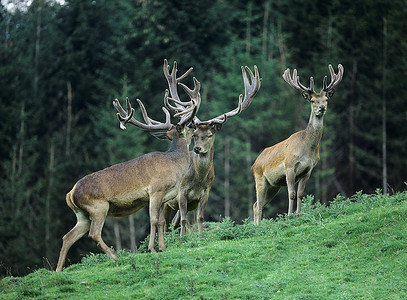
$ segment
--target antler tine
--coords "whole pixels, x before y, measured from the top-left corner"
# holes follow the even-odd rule
[[[169,94],[169,92],[167,88],[165,91],[164,99],[164,103],[165,107],[171,110],[178,112],[180,110],[181,106],[174,106],[170,104],[169,100],[170,100],[176,103],[180,104],[181,103],[177,100],[168,96]]]
[[[246,67],[241,67],[245,90],[245,94],[244,99],[242,94],[239,95],[239,101],[237,107],[232,110],[228,112],[206,121],[194,120],[195,124],[223,124],[229,118],[237,115],[247,108],[250,104],[260,87],[261,83],[261,78],[260,78],[257,66],[254,66],[254,75],[248,66],[244,66]],[[247,74],[247,73],[250,75],[250,81]]]
[[[338,66],[338,74],[335,74],[335,72],[331,64],[330,63],[328,67],[330,72],[331,77],[331,81],[329,85],[327,85],[327,79],[326,75],[324,78],[323,85],[323,91],[327,91],[331,90],[342,80],[344,69],[342,65],[340,63]]]
[[[175,117],[181,117],[179,124],[184,124],[185,121],[192,122],[195,118],[199,121],[195,116],[201,104],[200,89],[201,86],[199,81],[193,76],[194,87],[195,88],[191,89],[184,84],[180,82],[183,79],[194,69],[192,67],[187,70],[183,75],[177,78],[176,76],[177,68],[177,63],[175,62],[172,70],[170,74],[170,68],[166,59],[165,58],[164,63],[163,70],[169,86],[169,90],[166,90],[164,98],[164,103],[167,108],[175,112]],[[190,101],[186,102],[181,101],[179,97],[177,87],[179,84],[189,96],[191,99]],[[176,104],[174,105],[170,104],[170,100]],[[170,93],[171,97],[168,97]]]
[[[192,89],[192,90],[182,83],[178,83],[186,92],[190,97],[192,101],[185,102],[178,100],[180,99],[173,98],[168,96],[168,91],[167,89],[164,98],[164,102],[166,107],[171,110],[175,111],[176,113],[174,116],[176,117],[185,113],[185,109],[188,112],[192,111],[187,109],[189,109],[193,106],[197,106],[198,111],[201,103],[201,99],[199,91],[200,89],[200,83],[195,77],[193,78],[194,82],[194,89]],[[168,101],[172,101],[177,105],[175,106],[171,105]]]
[[[198,110],[202,102],[201,101],[200,90],[201,85],[199,81],[195,78],[197,77],[193,77],[194,87],[192,90],[184,84],[180,82],[179,84],[189,96],[192,99],[190,100],[195,100],[197,107]],[[191,105],[191,101],[189,102],[180,102],[179,104],[183,105],[183,106],[187,105]]]
[[[260,78],[257,66],[255,64],[254,68],[254,72],[256,73],[253,74],[249,67],[245,66],[244,69],[242,65],[242,74],[244,82],[245,90],[245,96],[242,105],[242,110],[245,110],[250,104],[260,87],[261,83],[261,78]],[[246,71],[249,73],[251,84],[250,84]]]
[[[175,114],[174,116],[177,117],[181,117],[180,121],[177,123],[181,125],[186,125],[192,121],[195,117],[198,110],[198,106],[196,101],[193,99],[191,99],[191,101],[192,105],[182,111]]]
[[[139,121],[133,117],[134,111],[128,98],[126,99],[127,112],[124,110],[117,99],[113,100],[113,104],[118,111],[117,116],[120,122],[120,127],[122,130],[126,130],[125,124],[128,123],[136,126],[144,130],[149,131],[156,131],[169,130],[173,126],[170,121],[170,114],[168,110],[163,106],[163,110],[166,116],[166,122],[164,123],[154,120],[149,117],[143,104],[140,99],[136,99],[140,107],[144,120],[146,124]]]
[[[293,75],[291,79],[290,69],[288,67],[283,74],[282,76],[285,81],[292,87],[300,91],[310,93],[315,92],[314,89],[314,82],[313,77],[310,77],[310,87],[308,87],[308,88],[301,84],[301,83],[297,74],[297,70],[295,68],[293,71]]]
[[[193,69],[193,67],[190,67],[184,74],[177,78],[177,82],[179,82],[188,76],[189,74]]]
[[[171,97],[171,98],[176,100],[176,109],[174,106],[170,106],[172,105],[167,106],[168,102],[165,102],[166,107],[171,110],[178,111],[178,110],[183,108],[183,106],[188,106],[191,104],[188,102],[185,103],[180,100],[177,89],[177,86],[180,81],[189,75],[189,74],[193,69],[193,67],[189,68],[184,74],[177,78],[176,76],[177,70],[177,63],[175,60],[173,66],[171,73],[170,72],[170,67],[168,63],[167,59],[164,59],[163,70],[164,75],[167,80]]]
[[[192,100],[191,99],[192,105],[179,112],[175,114],[174,113],[174,117],[178,117],[183,116],[189,113],[194,110],[196,105],[196,101]]]
[[[314,80],[312,76],[310,78],[310,85],[309,89],[310,91],[314,91]],[[299,80],[299,77],[298,78]]]
[[[134,109],[130,106],[132,105],[129,106],[128,102],[128,98],[126,98],[126,103],[127,113],[120,104],[119,100],[116,98],[113,102],[113,104],[118,111],[117,116],[120,122],[120,128],[123,130],[127,129],[126,128],[125,123],[127,123],[132,117],[133,119]]]
[[[146,123],[146,124],[150,125],[163,124],[160,122],[150,118],[148,115],[146,110],[143,104],[140,99],[136,99],[140,107],[143,118]],[[167,118],[166,117],[166,122],[168,122]],[[163,112],[166,113],[166,111]]]
[[[243,96],[241,93],[239,96],[238,103],[237,107],[234,109],[228,112],[223,114],[224,115],[219,116],[220,119],[225,120],[222,122],[226,122],[227,118],[235,116],[241,112],[243,111],[243,104],[245,100],[243,100]],[[245,98],[246,100],[246,97]]]

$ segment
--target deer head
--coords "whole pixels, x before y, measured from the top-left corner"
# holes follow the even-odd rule
[[[189,126],[195,132],[193,133],[195,144],[194,151],[198,154],[204,154],[212,147],[215,133],[221,129],[222,124],[226,122],[228,118],[236,116],[247,108],[250,104],[260,87],[261,83],[261,79],[256,65],[254,68],[254,75],[248,66],[244,67],[241,67],[245,90],[245,95],[240,94],[237,107],[230,111],[222,114],[214,118],[204,121],[195,116]],[[164,74],[170,87],[171,97],[167,99],[174,101],[175,106],[173,106],[167,102],[165,102],[165,106],[169,109],[176,111],[182,110],[185,106],[191,106],[190,102],[182,102],[179,98],[176,88],[177,84],[181,86],[191,99],[195,100],[199,108],[201,102],[200,87],[200,83],[194,76],[194,89],[189,88],[180,82],[192,69],[191,68],[183,75],[178,78],[176,76],[177,66],[175,61],[171,74],[169,71],[169,67],[166,59],[164,62]]]
[[[282,76],[283,78],[289,85],[298,90],[301,91],[304,98],[311,103],[312,111],[317,117],[321,117],[325,114],[327,107],[328,103],[328,99],[332,97],[334,93],[334,87],[342,80],[344,69],[340,63],[338,66],[338,74],[335,74],[334,70],[331,64],[328,65],[331,77],[331,82],[327,85],[327,76],[324,77],[323,82],[323,87],[319,93],[315,92],[314,87],[314,81],[313,77],[310,77],[310,83],[309,87],[306,87],[300,83],[296,68],[293,71],[293,76],[291,77],[289,68],[287,68]]]
[[[145,123],[143,123],[134,118],[134,108],[132,108],[129,98],[126,98],[126,110],[124,110],[117,98],[113,102],[113,104],[118,111],[117,116],[120,122],[120,128],[125,131],[126,127],[125,124],[128,123],[138,127],[148,132],[157,138],[173,140],[175,131],[180,136],[186,135],[185,130],[185,126],[190,123],[195,116],[198,109],[197,102],[193,99],[187,104],[178,110],[174,117],[180,117],[180,121],[175,125],[171,124],[169,111],[164,107],[162,107],[166,117],[165,123],[154,120],[149,117],[145,108],[140,99],[136,99],[140,107],[143,118]],[[165,90],[164,102],[168,102],[169,100],[175,100],[168,97],[168,90]]]

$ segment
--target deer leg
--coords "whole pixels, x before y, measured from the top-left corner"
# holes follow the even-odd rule
[[[302,198],[303,198],[305,190],[305,186],[309,178],[310,178],[311,172],[309,172],[304,176],[306,177],[301,178],[298,184],[297,195],[297,213],[301,213]]]
[[[209,193],[209,191],[207,191],[204,196],[203,196],[199,202],[198,212],[197,216],[198,230],[200,234],[203,234],[203,229],[204,211],[205,207],[208,201]]]
[[[63,268],[66,258],[68,252],[71,246],[84,235],[89,231],[90,225],[90,221],[83,211],[79,211],[76,213],[77,219],[77,223],[63,238],[63,244],[61,249],[59,258],[56,270],[57,272],[61,272]]]
[[[256,197],[257,201],[253,204],[254,223],[259,226],[262,218],[262,211],[267,202],[267,192],[268,188],[266,180],[264,176],[260,177],[262,178],[255,178],[256,192]]]
[[[162,203],[162,194],[158,195],[150,196],[149,216],[150,214],[150,239],[148,247],[148,250],[154,253],[156,252],[155,247],[155,240],[157,229],[158,224],[159,222],[160,210]]]
[[[289,198],[289,202],[288,215],[292,214],[293,213],[293,209],[294,203],[296,197],[295,186],[295,174],[294,169],[291,168],[286,170],[286,179],[288,194]]]
[[[166,220],[165,216],[164,207],[168,207],[167,205],[163,204],[160,209],[159,213],[158,230],[158,234],[159,250],[162,251],[166,251],[166,249],[164,237],[164,233],[166,225]],[[168,209],[169,211],[171,210],[169,209]]]
[[[172,220],[171,223],[173,226],[178,227],[180,223],[180,214],[179,210],[178,210]]]
[[[180,235],[181,237],[185,235],[186,231],[186,227],[187,221],[186,217],[187,213],[187,200],[185,194],[181,192],[179,200],[179,208],[181,228]]]
[[[107,214],[109,207],[109,202],[99,202],[97,206],[92,206],[91,211],[89,211],[91,222],[89,233],[89,238],[95,241],[98,247],[113,260],[117,260],[118,258],[117,254],[115,253],[106,245],[101,236],[101,234]]]
[[[169,229],[170,219],[171,212],[172,210],[170,206],[166,204],[164,204],[163,207],[163,217],[165,222],[164,227],[164,232],[168,232]]]

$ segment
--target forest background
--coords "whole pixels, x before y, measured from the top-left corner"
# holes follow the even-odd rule
[[[404,87],[407,76],[407,1],[365,0],[352,1],[288,0],[243,1],[223,0],[194,1],[180,0],[65,1],[35,0],[29,2],[4,0],[0,6],[0,161],[2,179],[0,183],[0,275],[23,275],[38,267],[54,267],[58,258],[62,237],[77,221],[65,202],[65,195],[78,179],[89,173],[148,152],[167,149],[168,142],[159,141],[141,130],[130,126],[126,131],[120,131],[112,99],[141,98],[153,118],[163,120],[161,109],[166,82],[162,72],[163,60],[178,61],[179,74],[193,66],[193,74],[201,83],[202,104],[198,115],[200,119],[208,119],[235,108],[240,93],[244,92],[240,66],[258,66],[262,82],[260,90],[249,108],[240,115],[227,121],[216,136],[215,159],[215,180],[205,214],[207,221],[218,221],[227,216],[238,223],[252,217],[255,189],[250,167],[261,150],[286,138],[295,131],[305,128],[310,111],[309,104],[280,77],[286,68],[297,68],[303,83],[308,84],[309,76],[314,76],[317,90],[321,87],[323,76],[328,75],[328,63],[336,69],[340,62],[345,68],[344,78],[329,104],[320,148],[321,158],[306,188],[306,194],[314,194],[316,200],[326,203],[339,193],[346,197],[360,190],[370,194],[380,187],[385,194],[406,189],[407,161],[404,156],[407,148],[407,92]],[[107,220],[103,233],[107,245],[133,250],[145,237],[149,228],[148,210],[144,209],[127,218]],[[267,207],[263,217],[269,218],[287,211],[287,194],[283,189]],[[86,253],[99,251],[89,239],[84,238],[74,245],[69,254],[71,262],[78,261]]]

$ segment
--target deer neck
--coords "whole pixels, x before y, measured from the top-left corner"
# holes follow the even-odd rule
[[[213,165],[214,150],[214,146],[212,144],[212,146],[208,152],[203,154],[194,154],[192,162],[194,166],[195,172],[200,178],[205,178],[210,171]]]
[[[323,130],[323,116],[316,116],[315,113],[311,112],[310,118],[307,127],[305,131],[306,135],[306,140],[309,145],[311,149],[317,149],[322,136]]]
[[[187,156],[188,150],[188,146],[189,146],[185,138],[181,138],[177,135],[174,134],[173,139],[172,141],[169,149],[168,152],[177,153],[181,153],[179,154]]]

